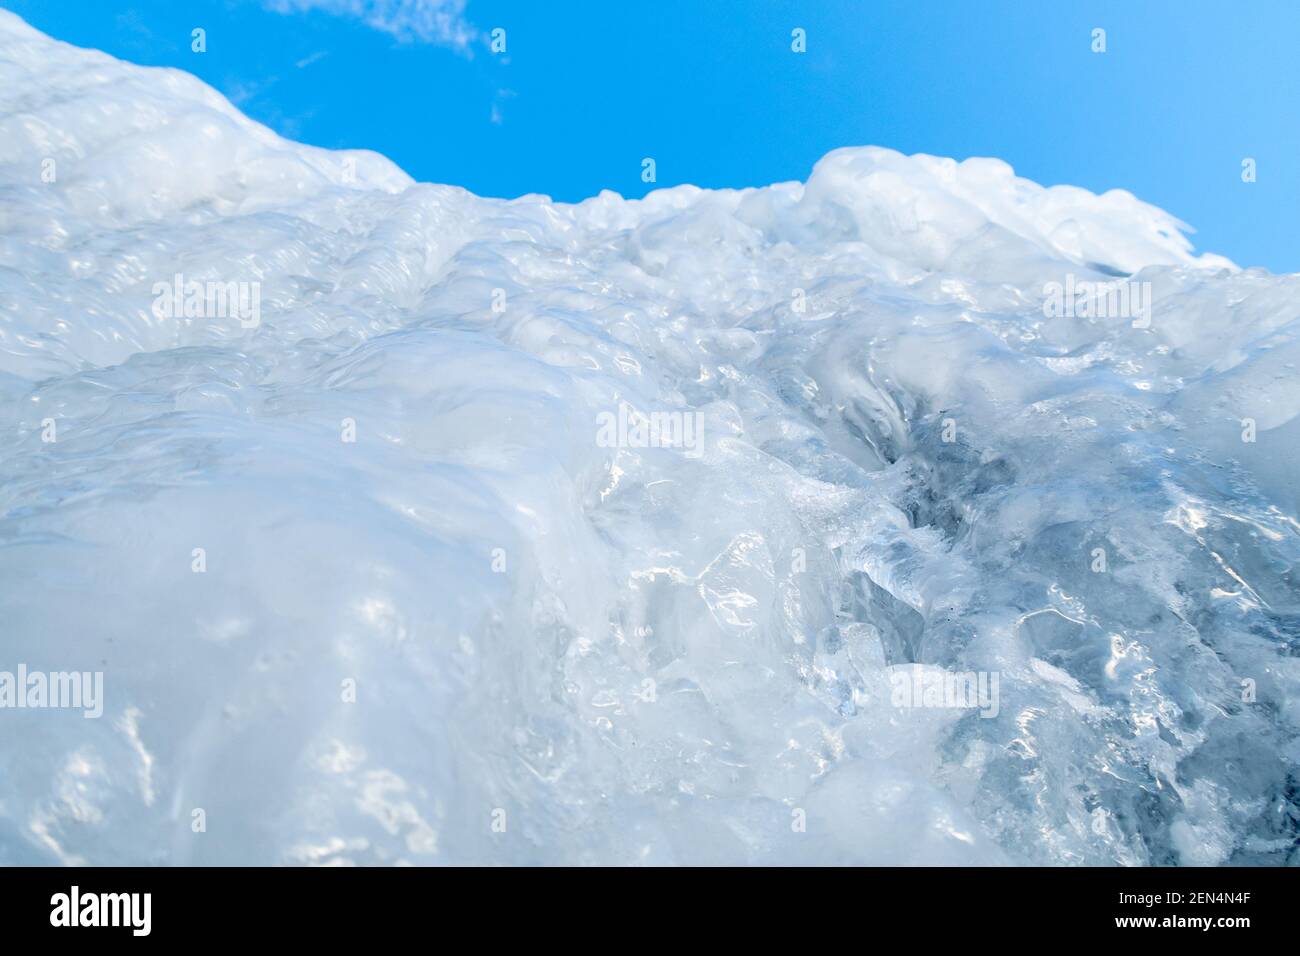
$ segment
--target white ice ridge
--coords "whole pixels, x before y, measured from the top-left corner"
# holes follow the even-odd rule
[[[1296,476],[1300,460],[1300,280],[1193,254],[1179,221],[1125,193],[1038,187],[995,159],[952,161],[873,148],[835,150],[801,183],[740,190],[663,189],[635,202],[609,192],[572,206],[534,195],[507,202],[413,181],[380,155],[302,147],[251,121],[197,79],[57,43],[0,11],[0,705],[0,863],[899,863],[1200,864],[1297,862],[1300,642]],[[103,672],[102,714],[13,704],[18,665],[33,673]]]

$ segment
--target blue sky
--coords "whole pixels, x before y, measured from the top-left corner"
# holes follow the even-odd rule
[[[642,196],[641,159],[655,157],[659,185],[744,186],[804,178],[817,159],[834,147],[869,144],[949,156],[996,155],[1036,182],[1128,189],[1194,225],[1196,247],[1279,272],[1300,270],[1300,4],[1292,0],[657,0],[126,0],[0,0],[45,33],[138,63],[182,67],[218,88],[250,115],[287,136],[324,147],[365,147],[385,154],[420,180],[458,184],[485,196],[541,192],[571,202],[608,188],[628,196]],[[505,29],[506,54],[489,52],[490,31]],[[790,31],[807,30],[807,53],[792,53]],[[192,28],[206,29],[207,53],[191,52]],[[1106,53],[1092,53],[1092,29],[1106,29]],[[1255,158],[1258,181],[1242,183],[1241,163]]]

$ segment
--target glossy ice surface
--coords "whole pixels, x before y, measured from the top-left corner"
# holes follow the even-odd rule
[[[1201,864],[1296,861],[1299,657],[1297,482],[1300,453],[1300,280],[1193,254],[1177,220],[1125,193],[1037,187],[997,160],[954,161],[867,148],[834,151],[801,183],[737,191],[666,189],[634,202],[607,192],[578,205],[482,199],[455,187],[417,184],[378,154],[319,150],[280,139],[188,74],[138,68],[49,40],[0,10],[0,670],[102,672],[103,716],[71,708],[0,708],[0,863],[902,863]],[[944,672],[979,677],[997,696],[980,708],[942,694]],[[651,441],[634,426],[642,414],[678,428]]]

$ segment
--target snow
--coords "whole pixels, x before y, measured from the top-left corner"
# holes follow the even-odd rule
[[[662,189],[637,202],[609,192],[572,206],[534,195],[507,202],[412,180],[381,155],[316,149],[280,139],[189,74],[132,65],[53,41],[0,10],[0,435],[0,670],[103,672],[102,718],[67,708],[0,708],[0,863],[664,863],[1160,864],[1283,863],[1296,837],[1300,620],[1296,479],[1300,458],[1300,280],[1193,253],[1181,222],[1125,192],[1038,187],[995,159],[949,160],[865,147],[833,151],[800,183],[741,190]],[[1149,292],[1150,315],[1048,314],[1045,289],[1065,283],[1132,283]],[[962,690],[982,680],[996,707],[962,706]]]

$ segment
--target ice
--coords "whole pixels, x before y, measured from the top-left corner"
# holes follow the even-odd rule
[[[0,436],[0,670],[103,672],[103,718],[68,709],[0,709],[0,863],[633,863],[1193,864],[1297,862],[1300,632],[1296,474],[1300,461],[1300,281],[1193,253],[1181,222],[1125,193],[1035,186],[995,159],[954,161],[866,147],[833,151],[800,183],[742,190],[662,189],[637,202],[607,192],[580,204],[482,199],[455,187],[418,184],[373,152],[328,152],[279,139],[188,74],[137,67],[53,41],[0,10]],[[1052,314],[1047,289],[1068,283],[1149,290],[1150,314]],[[225,311],[160,316],[156,287],[233,283]],[[952,703],[965,677],[997,677],[997,713]]]

